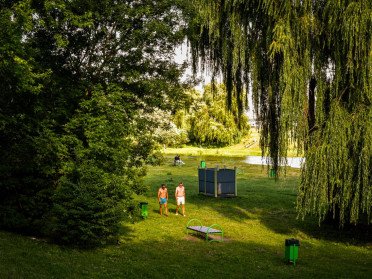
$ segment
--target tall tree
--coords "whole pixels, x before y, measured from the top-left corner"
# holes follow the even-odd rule
[[[179,1],[161,0],[116,1],[112,0],[97,1],[89,0],[68,1],[60,0],[20,1],[1,1],[0,20],[0,59],[1,98],[0,103],[0,223],[2,227],[51,235],[60,241],[89,245],[112,239],[116,236],[125,206],[130,199],[131,193],[143,191],[138,180],[146,173],[144,167],[156,145],[149,128],[153,123],[142,117],[143,113],[151,112],[156,108],[171,107],[183,100],[183,89],[179,81],[183,68],[172,62],[174,46],[183,41],[184,17]]]
[[[203,93],[197,106],[196,105],[189,117],[190,126],[188,131],[190,140],[194,144],[210,146],[225,146],[234,144],[239,142],[242,138],[248,134],[249,130],[248,117],[244,114],[238,115],[238,109],[237,102],[233,100],[229,111],[226,100],[227,93],[224,84],[214,85],[205,85]]]
[[[372,86],[372,2],[368,0],[356,1],[349,0],[343,1],[286,0],[282,1],[263,0],[224,0],[220,1],[202,0],[195,0],[199,13],[190,26],[192,51],[196,65],[199,58],[216,74],[221,70],[227,87],[229,100],[235,98],[241,103],[242,85],[248,86],[252,85],[254,109],[261,124],[261,145],[263,152],[269,152],[275,169],[279,168],[279,162],[285,160],[288,143],[295,142],[300,150],[305,152],[306,162],[303,166],[298,198],[298,208],[301,218],[308,214],[316,214],[321,221],[329,214],[341,224],[362,222],[365,216],[370,223],[372,216]]]

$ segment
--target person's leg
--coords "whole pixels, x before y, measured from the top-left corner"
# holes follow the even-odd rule
[[[159,214],[162,215],[162,205],[160,202],[159,207]]]
[[[180,203],[178,198],[176,198],[176,205],[177,203],[176,210],[176,215],[178,215],[178,211],[179,209]]]
[[[164,204],[165,210],[165,215],[168,216],[168,208],[167,203]]]
[[[182,212],[183,216],[187,216],[185,214],[185,205],[183,202],[182,207]]]

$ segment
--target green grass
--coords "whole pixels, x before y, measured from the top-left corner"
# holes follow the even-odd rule
[[[331,227],[318,227],[317,221],[309,218],[304,222],[296,220],[295,204],[298,179],[298,172],[292,169],[288,170],[287,177],[276,182],[267,176],[266,167],[244,165],[240,158],[207,158],[207,166],[222,165],[229,167],[238,166],[238,198],[219,199],[198,195],[197,182],[197,168],[200,158],[191,156],[183,156],[186,165],[179,167],[171,166],[173,156],[168,156],[166,165],[150,168],[145,182],[151,189],[146,195],[134,197],[138,202],[145,201],[149,203],[149,218],[133,224],[127,224],[119,245],[105,247],[93,250],[80,250],[53,245],[39,239],[22,236],[6,232],[0,232],[0,278],[372,278],[372,249],[370,236],[361,234],[358,238],[355,231],[342,232]],[[226,241],[222,243],[211,243],[199,238],[186,235],[185,226],[190,218],[198,218],[206,225],[217,223],[222,226],[225,232]],[[170,193],[170,217],[159,216],[156,192],[161,183],[168,182],[171,177],[173,182],[168,185]],[[296,267],[284,263],[284,240],[291,237],[298,238],[301,242],[299,249],[299,257]],[[183,181],[187,190],[186,207],[187,217],[175,216],[174,190],[178,181]]]
[[[176,154],[192,156],[208,156],[231,157],[256,156],[261,156],[262,152],[259,145],[259,134],[257,130],[252,128],[249,136],[243,139],[240,143],[230,146],[218,148],[210,148],[194,146],[185,146],[181,148],[170,148],[172,147],[163,148],[162,152],[166,155],[171,155]],[[288,151],[288,156],[293,157],[300,156],[295,148],[291,147]]]

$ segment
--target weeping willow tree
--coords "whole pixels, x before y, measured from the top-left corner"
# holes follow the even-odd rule
[[[328,1],[324,0],[220,0],[193,0],[198,14],[190,25],[190,41],[195,69],[199,63],[214,75],[221,73],[227,88],[229,105],[235,98],[239,104],[239,112],[244,111],[246,102],[241,98],[244,90],[252,89],[253,108],[261,125],[261,137],[260,142],[263,154],[270,155],[273,166],[280,173],[280,164],[284,163],[289,144],[294,144],[307,157],[302,169],[297,205],[300,218],[310,213],[317,215],[320,221],[330,215],[342,225],[349,223],[372,222],[372,194],[372,0],[355,1],[345,0]]]

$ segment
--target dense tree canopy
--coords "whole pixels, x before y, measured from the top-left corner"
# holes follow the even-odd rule
[[[154,111],[155,112],[146,116],[150,119],[153,119],[160,124],[154,131],[154,135],[163,146],[181,147],[187,144],[209,147],[221,147],[239,143],[243,137],[248,136],[249,130],[248,118],[246,114],[239,115],[236,101],[233,101],[231,109],[228,109],[226,99],[227,94],[226,87],[222,84],[209,84],[204,86],[203,92],[195,88],[185,91],[186,97],[182,106],[178,107],[173,107],[171,111],[162,110]]]
[[[244,87],[252,86],[254,110],[261,125],[261,144],[263,151],[271,156],[274,168],[278,169],[280,161],[285,160],[288,143],[295,142],[300,150],[304,151],[306,162],[302,169],[302,176],[298,199],[298,208],[301,218],[309,213],[318,215],[321,221],[329,215],[338,220],[340,224],[363,222],[365,216],[369,223],[372,217],[372,38],[372,4],[370,0],[354,1],[350,0],[336,1],[288,0],[279,1],[267,0],[224,0],[220,1],[206,0],[193,0],[198,10],[198,17],[189,25],[192,31],[190,35],[195,67],[199,59],[216,74],[221,70],[229,93],[228,100],[236,99],[243,107],[242,92]]]
[[[115,237],[122,216],[133,192],[143,191],[140,181],[144,174],[144,166],[153,153],[155,143],[152,133],[156,123],[143,116],[157,108],[177,107],[182,101],[184,94],[178,79],[183,69],[172,61],[174,47],[183,41],[184,16],[177,1],[162,0],[114,1],[79,0],[75,1],[53,0],[36,1],[28,0],[0,1],[0,81],[0,227],[45,234],[64,242],[88,245],[106,241]]]
[[[231,106],[231,110],[228,110],[226,102],[227,91],[224,85],[220,84],[212,88],[212,85],[205,86],[202,96],[197,100],[194,108],[188,118],[189,126],[188,132],[191,143],[206,146],[225,146],[234,144],[240,142],[243,136],[247,135],[249,131],[248,119],[245,114],[238,115],[237,103],[233,101]]]

